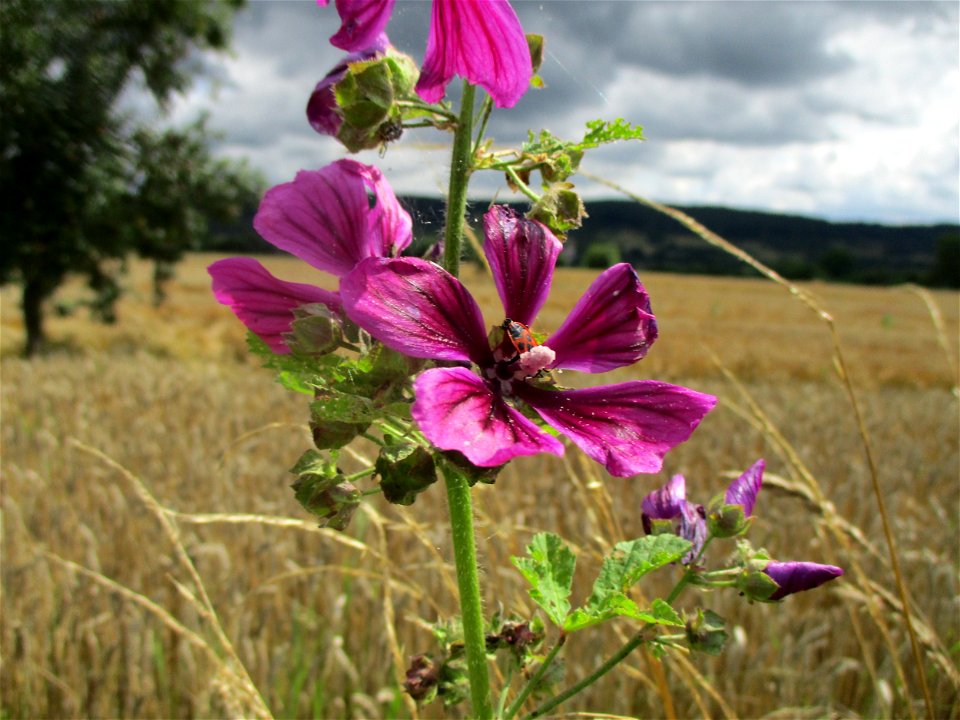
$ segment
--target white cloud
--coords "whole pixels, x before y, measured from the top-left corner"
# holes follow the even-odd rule
[[[528,93],[515,110],[503,112],[490,126],[499,142],[519,143],[528,128],[548,127],[559,135],[579,136],[587,119],[621,116],[645,126],[649,142],[606,149],[586,158],[585,167],[649,196],[683,204],[719,204],[823,216],[889,222],[957,221],[960,72],[956,6],[950,3],[605,3],[516,3],[527,29],[547,34],[546,90]],[[344,154],[334,140],[316,135],[305,122],[304,107],[312,86],[341,56],[326,40],[338,24],[334,8],[319,9],[312,3],[256,3],[238,19],[233,58],[213,60],[223,82],[216,92],[201,84],[174,106],[174,121],[186,121],[202,109],[211,111],[211,124],[227,133],[222,151],[246,156],[274,182],[288,181],[299,168],[316,167]],[[385,154],[365,153],[359,159],[380,164],[399,193],[440,195],[446,187],[447,137],[415,130]],[[389,31],[395,44],[421,59],[428,6],[400,2]],[[503,186],[500,177],[478,175],[473,195],[489,195]],[[610,196],[609,191],[579,181],[587,196]]]

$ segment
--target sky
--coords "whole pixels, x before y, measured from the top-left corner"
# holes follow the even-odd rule
[[[649,2],[593,0],[514,0],[524,31],[545,35],[547,52],[541,75],[547,87],[530,90],[515,108],[495,111],[489,132],[498,147],[516,147],[529,131],[546,128],[560,137],[581,138],[587,120],[623,118],[644,128],[645,141],[619,144],[588,153],[581,167],[641,195],[679,205],[717,205],[849,221],[900,223],[959,222],[960,208],[960,4],[954,2]],[[319,8],[313,0],[255,0],[236,17],[232,54],[202,58],[209,73],[173,104],[170,121],[179,125],[209,111],[211,126],[224,134],[218,152],[247,159],[274,184],[291,180],[299,169],[315,169],[347,154],[334,139],[316,134],[306,122],[305,105],[314,86],[344,55],[327,41],[340,25],[334,6]],[[382,156],[371,150],[355,157],[381,167],[398,194],[443,195],[450,135],[433,130],[410,130]],[[431,6],[424,0],[399,0],[387,31],[393,45],[422,61]],[[470,186],[473,197],[515,199],[496,173],[480,173]],[[581,177],[574,180],[585,199],[614,197],[606,187]]]

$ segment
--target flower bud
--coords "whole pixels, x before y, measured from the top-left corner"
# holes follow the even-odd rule
[[[718,497],[711,502],[707,510],[707,524],[710,532],[714,537],[721,538],[735,537],[746,533],[752,523],[752,518],[745,517],[744,506],[737,504],[728,504]]]
[[[724,618],[709,610],[698,609],[695,616],[688,617],[685,627],[687,641],[691,649],[713,655],[719,654],[727,638],[727,634],[724,629],[725,623]]]

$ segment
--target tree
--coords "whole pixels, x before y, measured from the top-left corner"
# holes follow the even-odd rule
[[[131,200],[124,208],[129,220],[124,224],[135,236],[135,250],[140,257],[154,261],[154,302],[159,305],[164,298],[164,283],[172,278],[174,265],[187,249],[199,249],[209,235],[211,221],[223,223],[236,219],[244,209],[255,205],[265,184],[264,180],[244,163],[211,157],[208,147],[209,134],[204,116],[184,129],[167,129],[161,132],[146,128],[137,129],[132,138],[136,154],[135,166],[137,170]]]
[[[43,343],[42,305],[72,272],[86,277],[106,316],[119,291],[116,278],[107,261],[126,257],[146,237],[146,257],[162,254],[150,238],[157,226],[145,210],[140,192],[159,167],[138,167],[150,154],[148,136],[117,108],[119,99],[134,79],[139,79],[163,110],[174,93],[185,91],[199,65],[187,62],[196,51],[227,48],[231,18],[243,1],[187,2],[180,0],[151,0],[147,2],[4,0],[0,5],[0,158],[0,193],[3,202],[0,224],[0,283],[19,282],[22,286],[22,306],[27,337],[25,353],[31,356]],[[191,159],[180,155],[181,169],[190,174],[190,165],[210,167],[209,155]],[[179,132],[197,141],[203,125]]]

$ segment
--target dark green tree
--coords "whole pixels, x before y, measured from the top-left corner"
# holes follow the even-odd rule
[[[141,82],[163,110],[173,95],[187,89],[199,68],[198,51],[227,49],[231,19],[243,0],[151,0],[144,2],[81,0],[3,0],[0,5],[0,193],[3,205],[0,214],[0,283],[21,283],[27,355],[33,354],[44,342],[42,305],[71,273],[85,276],[98,298],[97,306],[107,318],[119,291],[114,262],[137,250],[151,258],[169,257],[174,230],[158,231],[156,223],[167,223],[143,204],[145,183],[157,182],[158,165],[138,167],[138,162],[155,155],[156,145],[175,141],[177,134],[195,141],[202,136],[203,125],[153,136],[119,111],[119,100],[134,80]],[[189,173],[212,164],[209,154],[191,158],[176,154],[182,172]],[[190,199],[202,195],[195,184]],[[207,186],[213,196],[217,186]]]
[[[583,267],[597,269],[605,269],[617,263],[621,262],[621,254],[619,245],[614,242],[605,242],[604,241],[591,243],[585,250],[579,264]]]
[[[934,286],[956,288],[960,287],[960,234],[945,234],[938,237],[936,241],[934,262],[927,279],[928,283]]]
[[[159,304],[164,298],[164,283],[173,277],[173,267],[187,249],[199,249],[209,235],[211,222],[227,223],[237,218],[245,208],[255,207],[265,183],[264,179],[243,162],[213,157],[208,148],[210,135],[206,127],[206,118],[202,117],[186,128],[158,130],[139,128],[132,136],[136,173],[132,186],[131,199],[123,210],[130,220],[125,225],[134,236],[134,249],[140,257],[154,261],[154,303]]]

